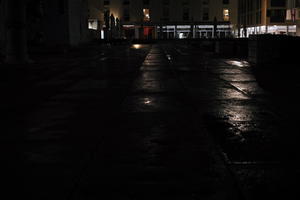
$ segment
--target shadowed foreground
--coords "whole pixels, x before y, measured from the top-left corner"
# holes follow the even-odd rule
[[[47,56],[39,55],[36,59],[38,63],[27,66],[3,69],[8,73],[21,72],[17,78],[27,84],[16,86],[13,79],[3,77],[3,83],[15,88],[20,96],[9,95],[1,109],[8,114],[5,127],[11,127],[3,136],[2,144],[7,153],[4,158],[8,164],[22,161],[15,164],[16,175],[24,180],[25,195],[33,199],[182,199],[237,199],[279,196],[284,191],[293,190],[293,183],[288,189],[282,184],[283,180],[292,182],[282,164],[282,151],[280,147],[287,147],[290,143],[282,139],[281,135],[286,129],[289,118],[285,117],[288,113],[286,108],[271,99],[275,96],[261,87],[247,62],[237,59],[222,59],[201,49],[182,43],[166,44],[147,45],[94,46],[75,50],[54,60],[47,60]],[[297,167],[290,171],[296,176]],[[299,110],[295,105],[294,111]],[[3,90],[8,93],[12,91]]]

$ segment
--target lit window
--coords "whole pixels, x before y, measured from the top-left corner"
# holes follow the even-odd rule
[[[150,21],[150,10],[148,9],[143,9],[144,21]]]
[[[229,21],[230,20],[229,9],[223,9],[223,20],[225,21]]]
[[[89,19],[88,22],[88,28],[94,30],[98,30],[98,20],[96,19]]]

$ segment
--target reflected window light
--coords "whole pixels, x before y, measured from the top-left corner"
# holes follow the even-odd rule
[[[246,61],[242,61],[230,60],[232,61],[227,61],[228,64],[240,67],[246,67],[250,66],[248,62]]]
[[[147,104],[150,104],[151,102],[152,101],[148,100],[143,103]]]
[[[149,98],[145,98],[144,100],[144,104],[148,105],[152,103],[152,102]]]

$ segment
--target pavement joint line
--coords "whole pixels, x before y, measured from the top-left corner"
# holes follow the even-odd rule
[[[229,85],[232,88],[240,92],[248,97],[249,97],[255,100],[255,102],[258,102],[257,97],[256,99],[255,95],[248,94],[248,93],[241,90],[232,84],[227,80],[224,79],[219,76],[216,77],[220,80],[221,80],[227,84],[225,85]],[[283,116],[284,115],[280,113],[276,110],[278,109],[274,109],[274,105],[270,104],[265,104],[265,106],[272,110],[274,110],[274,114],[276,115],[276,118],[282,118]],[[248,83],[251,82],[251,83],[254,81],[242,81],[243,83],[248,82]],[[240,81],[235,81],[238,82]]]

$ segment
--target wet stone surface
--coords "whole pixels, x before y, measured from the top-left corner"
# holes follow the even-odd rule
[[[56,57],[56,62],[41,58],[41,63],[22,69],[26,83],[15,91],[22,96],[0,108],[8,113],[3,127],[8,128],[1,139],[5,163],[14,163],[12,176],[19,176],[25,183],[22,189],[30,199],[63,199],[82,199],[86,200],[103,199],[147,200],[154,199],[174,200],[219,199],[255,199],[297,195],[297,181],[300,174],[298,151],[299,98],[295,93],[298,82],[294,79],[286,91],[282,85],[276,92],[268,89],[246,61],[238,59],[225,59],[185,42],[175,42],[147,45],[95,46],[75,51],[63,56]],[[6,79],[5,86],[12,84],[14,80]],[[21,123],[14,125],[16,121]]]
[[[265,82],[258,80],[250,64],[245,61],[234,59],[223,59],[210,56],[205,52],[201,52],[201,49],[194,49],[190,48],[174,53],[173,47],[166,45],[167,51],[171,54],[173,53],[173,67],[180,72],[176,73],[187,89],[189,96],[195,103],[205,122],[205,125],[225,156],[224,157],[232,170],[243,192],[248,199],[270,198],[287,195],[298,194],[294,189],[296,184],[295,179],[289,178],[292,173],[299,178],[299,173],[295,171],[289,173],[288,167],[293,166],[283,162],[298,162],[295,156],[299,150],[292,141],[298,138],[295,134],[298,129],[294,122],[299,123],[299,118],[297,113],[299,109],[295,102],[297,98],[296,94],[288,87],[283,88],[284,82],[291,81],[283,77],[281,86],[274,86],[281,90],[274,93],[269,89],[271,82],[265,88]],[[193,62],[192,55],[202,54],[207,55],[204,62]],[[283,182],[290,182],[290,188],[284,186]],[[178,44],[178,49],[186,45]],[[264,76],[272,76],[272,73],[266,74]],[[291,87],[295,89],[295,83]]]
[[[121,198],[130,199],[197,199],[225,198],[230,197],[235,198],[237,194],[232,184],[225,167],[215,154],[209,138],[198,119],[191,102],[185,96],[185,89],[166,61],[166,57],[162,47],[158,45],[152,47],[141,68],[138,76],[132,87],[131,91],[123,102],[121,112],[115,116],[118,126],[111,127],[110,134],[106,136],[96,155],[94,160],[85,173],[76,191],[72,196],[75,199],[97,199],[107,196],[111,199]],[[159,66],[157,70],[153,70],[155,63]],[[150,61],[151,65],[147,66]]]

